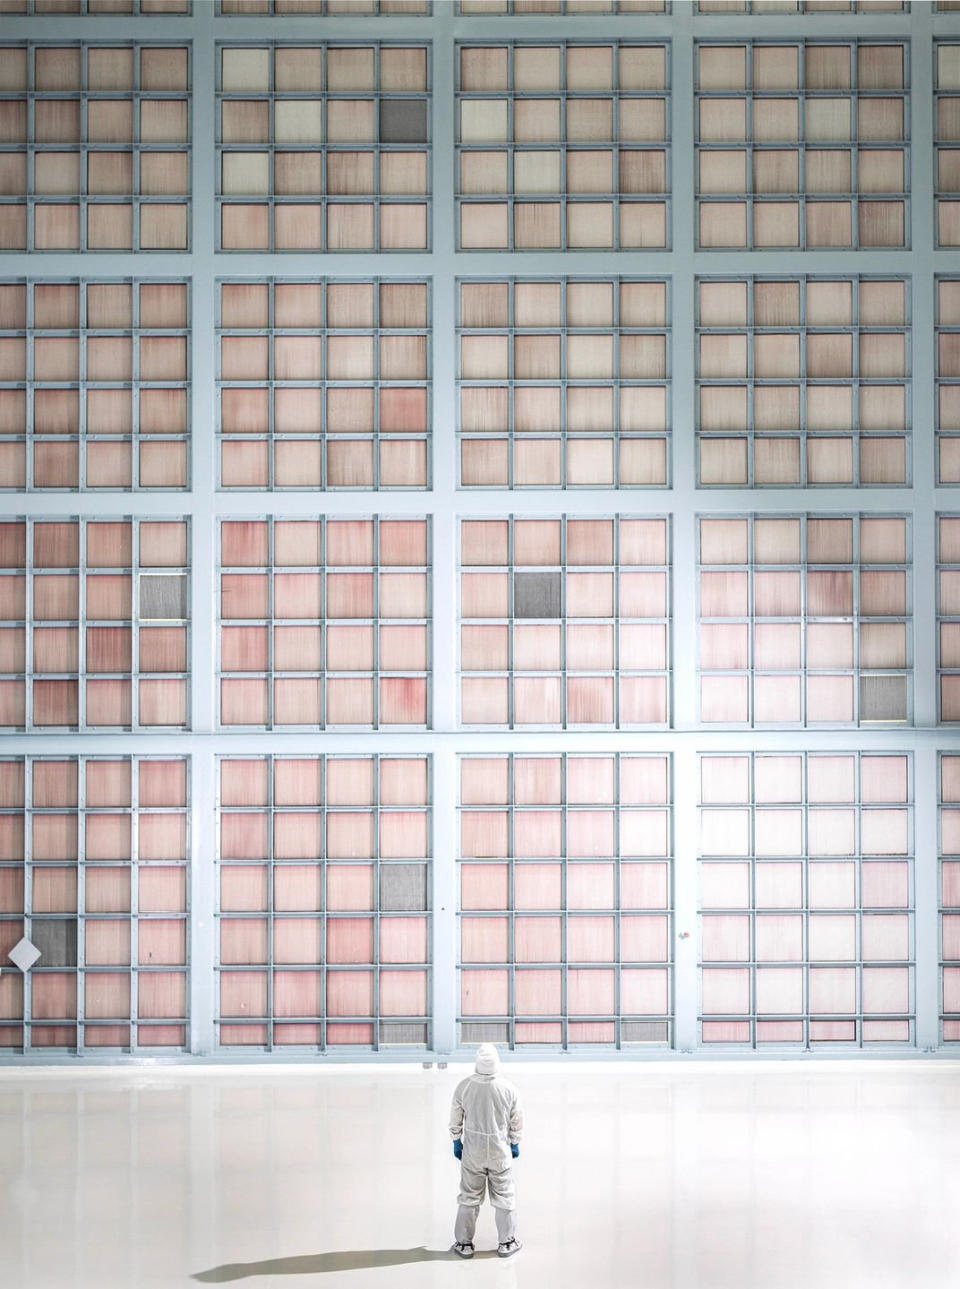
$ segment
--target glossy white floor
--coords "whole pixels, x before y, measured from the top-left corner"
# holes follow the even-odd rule
[[[458,1172],[444,1130],[450,1091],[465,1069],[389,1068],[0,1072],[0,1283],[21,1289],[164,1289],[208,1283],[299,1286],[540,1287],[735,1289],[903,1289],[955,1285],[960,1257],[960,1065],[953,1063],[782,1064],[517,1065],[511,1071],[525,1099],[528,1124],[518,1171],[524,1251],[509,1264],[484,1255],[465,1265],[448,1255]],[[492,1214],[485,1208],[477,1235],[480,1249],[495,1245]]]

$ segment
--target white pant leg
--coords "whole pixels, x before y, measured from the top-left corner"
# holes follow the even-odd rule
[[[516,1210],[495,1209],[495,1216],[498,1235],[498,1242],[502,1244],[516,1237],[517,1215]]]
[[[479,1206],[469,1206],[459,1205],[455,1222],[455,1242],[459,1244],[473,1244],[479,1210]]]
[[[515,1237],[517,1221],[516,1208],[516,1192],[512,1166],[508,1166],[500,1172],[490,1172],[487,1177],[491,1204],[494,1208],[499,1242],[503,1243]]]
[[[487,1182],[486,1171],[471,1168],[461,1160],[460,1187],[458,1198],[458,1210],[455,1225],[455,1242],[460,1243],[473,1243],[479,1210],[484,1198]]]

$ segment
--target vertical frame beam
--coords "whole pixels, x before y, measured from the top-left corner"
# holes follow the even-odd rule
[[[696,394],[694,337],[696,316],[695,280],[692,250],[695,244],[694,147],[694,86],[693,5],[675,6],[673,17],[671,91],[673,263],[671,328],[674,337],[672,379],[673,472],[672,477],[672,696],[674,729],[693,730],[698,720],[696,602],[692,577],[683,577],[680,570],[697,568]],[[679,1052],[689,1052],[697,1048],[698,978],[697,961],[698,845],[698,763],[695,746],[686,740],[677,745],[672,764],[674,832],[673,885],[673,969],[674,1047]]]
[[[191,492],[191,522],[190,730],[209,736],[216,730],[218,691],[215,677],[217,580],[216,506],[216,415],[214,384],[217,367],[214,240],[215,196],[214,5],[207,3],[194,6],[192,66],[194,75],[190,283],[191,355],[190,440],[192,445]],[[217,975],[214,968],[216,929],[216,770],[213,745],[205,742],[191,757],[189,774],[191,819],[189,878],[189,1051],[196,1056],[214,1052]]]
[[[933,120],[934,108],[934,4],[911,6],[911,61],[910,72],[912,283],[911,324],[912,339],[913,551],[913,706],[915,727],[936,729],[938,719],[937,543],[936,496],[937,473],[935,352],[935,228]],[[939,906],[938,805],[939,767],[936,747],[924,741],[916,747],[914,762],[915,808],[915,976],[916,1048],[931,1051],[939,1045]]]
[[[456,234],[454,118],[454,68],[453,3],[434,5],[433,34],[432,169],[433,214],[432,261],[433,388],[432,405],[432,544],[433,566],[432,729],[440,731],[456,729],[458,712],[457,573],[458,556],[457,505],[457,322],[455,242]],[[457,964],[458,759],[452,746],[435,746],[431,778],[433,792],[432,911],[433,926],[432,953],[433,1047],[438,1055],[457,1048],[458,977]]]

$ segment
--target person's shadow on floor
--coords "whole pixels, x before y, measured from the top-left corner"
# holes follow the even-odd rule
[[[438,1261],[462,1261],[452,1250],[434,1250],[420,1246],[407,1249],[388,1249],[348,1250],[272,1259],[255,1262],[226,1264],[194,1274],[191,1278],[201,1283],[219,1284],[254,1276],[319,1274]],[[477,1251],[476,1258],[496,1257],[496,1250]]]

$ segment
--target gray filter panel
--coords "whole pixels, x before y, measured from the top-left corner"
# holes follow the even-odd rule
[[[385,1023],[380,1025],[380,1042],[386,1044],[411,1044],[424,1045],[427,1040],[427,1029],[425,1025],[414,1023]]]
[[[56,967],[69,967],[77,965],[77,922],[76,918],[66,919],[47,919],[37,918],[32,921],[31,936],[33,942],[42,955],[37,966]]]
[[[387,864],[380,867],[380,906],[383,911],[400,912],[425,910],[426,906],[426,866],[422,864]]]
[[[888,676],[863,676],[860,681],[860,691],[861,721],[905,721],[907,717],[907,684],[905,676],[892,675]]]
[[[517,618],[543,619],[548,618],[559,618],[561,613],[561,572],[525,573],[515,573],[514,582],[514,611]]]
[[[181,576],[143,576],[140,580],[140,616],[145,619],[164,620],[181,620],[187,616],[187,599],[186,578]]]
[[[427,131],[426,103],[420,100],[385,100],[380,103],[380,141],[386,143],[417,143],[427,141]]]

